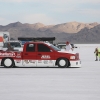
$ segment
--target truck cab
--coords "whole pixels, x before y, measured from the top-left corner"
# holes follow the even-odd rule
[[[77,53],[69,53],[65,51],[61,51],[60,49],[53,45],[49,43],[39,42],[28,42],[24,44],[23,51],[21,52],[13,52],[15,51],[7,52],[0,52],[0,61],[2,66],[3,64],[3,66],[8,68],[11,67],[17,66],[22,67],[58,67],[62,68],[69,67],[79,67],[81,66],[81,62],[79,58],[79,54]]]

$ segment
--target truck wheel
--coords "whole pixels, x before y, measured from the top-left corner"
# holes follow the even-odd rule
[[[69,61],[68,60],[64,58],[59,58],[61,59],[58,59],[57,63],[58,67],[62,68],[69,67]]]
[[[3,61],[3,66],[6,68],[10,68],[14,67],[14,61],[10,58],[5,58]]]

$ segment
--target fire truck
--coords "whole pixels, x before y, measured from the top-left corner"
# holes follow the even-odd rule
[[[0,51],[0,65],[5,67],[6,68],[11,68],[16,66],[19,67],[58,67],[62,68],[71,67],[81,67],[81,61],[79,57],[79,53],[69,53],[66,51],[62,51],[58,48],[52,44],[48,43],[40,42],[28,42],[24,44],[23,50],[22,52],[20,51]]]

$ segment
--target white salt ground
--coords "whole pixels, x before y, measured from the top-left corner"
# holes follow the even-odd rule
[[[94,61],[95,59],[94,50],[96,46],[100,46],[98,44],[96,45],[87,45],[83,44],[81,45],[77,44],[78,48],[74,50],[76,51],[74,52],[79,52],[82,63],[82,67],[80,68],[12,68],[8,69],[1,67],[0,70],[0,100],[100,100],[100,61]]]

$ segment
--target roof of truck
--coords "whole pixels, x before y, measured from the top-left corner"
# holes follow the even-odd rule
[[[41,43],[49,45],[50,45],[52,44],[47,41],[43,42],[44,41],[39,41],[33,42],[35,41],[29,41],[31,42],[27,42],[24,44],[31,43]]]

